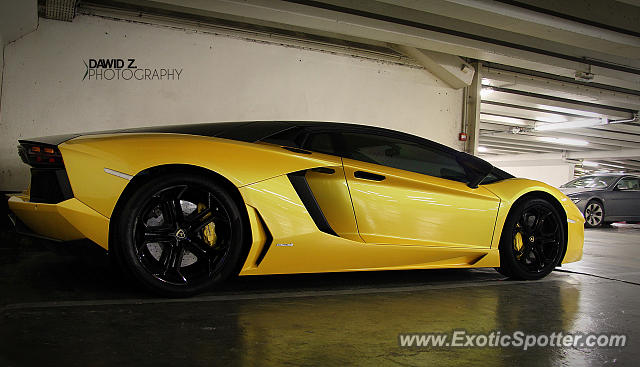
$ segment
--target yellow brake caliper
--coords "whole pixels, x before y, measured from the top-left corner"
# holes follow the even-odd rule
[[[202,236],[205,241],[210,247],[214,247],[216,245],[217,237],[215,230],[215,223],[211,222],[205,226],[202,230]],[[203,211],[207,208],[204,204],[200,203],[197,208],[198,212],[199,213]],[[205,219],[212,214],[208,214],[202,219]]]
[[[521,254],[516,255],[517,259],[519,259],[522,255],[521,251],[524,245],[522,234],[519,230],[514,237],[513,242],[513,244],[514,248]],[[516,228],[520,228],[519,224],[518,226],[517,224]]]

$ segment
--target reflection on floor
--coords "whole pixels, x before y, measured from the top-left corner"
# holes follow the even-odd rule
[[[70,244],[67,249],[17,237],[5,231],[0,232],[0,366],[19,366],[40,364],[77,366],[116,365],[296,365],[375,365],[404,366],[443,365],[601,365],[610,363],[633,364],[640,355],[637,338],[640,325],[640,284],[640,226],[623,225],[607,229],[587,230],[584,261],[568,265],[539,282],[518,282],[504,279],[491,269],[384,272],[239,278],[219,290],[188,300],[156,299],[141,292],[112,273],[106,256],[95,248],[80,244]],[[628,336],[629,345],[624,348],[534,348],[525,352],[515,348],[454,349],[450,348],[399,348],[397,334],[411,332],[449,332],[453,329],[465,329],[469,332],[511,332],[519,330],[530,333],[571,332],[621,333]]]

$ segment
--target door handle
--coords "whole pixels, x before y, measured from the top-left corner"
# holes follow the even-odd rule
[[[320,173],[327,174],[331,175],[331,174],[335,173],[335,170],[331,168],[325,167],[316,167],[318,168],[314,168],[310,169],[311,171]]]
[[[382,181],[386,178],[385,176],[372,173],[363,171],[355,171],[353,175],[357,178],[368,180],[377,181]]]

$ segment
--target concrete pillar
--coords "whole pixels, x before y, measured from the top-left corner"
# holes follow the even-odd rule
[[[466,128],[465,130],[468,136],[465,146],[465,151],[470,154],[477,155],[479,137],[480,117],[481,91],[481,82],[482,78],[481,73],[481,63],[476,61],[473,64],[475,71],[471,84],[468,88],[467,101]]]
[[[3,78],[4,56],[4,44],[2,35],[0,33],[0,125],[2,122],[2,96]]]

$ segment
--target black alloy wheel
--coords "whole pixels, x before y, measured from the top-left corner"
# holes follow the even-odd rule
[[[549,274],[561,261],[566,246],[565,229],[560,216],[556,208],[544,199],[530,199],[515,207],[507,220],[502,234],[500,246],[500,256],[501,264],[499,272],[513,278],[530,280],[539,279]]]
[[[200,176],[184,175],[178,176],[165,176],[154,179],[139,188],[132,196],[123,209],[116,223],[118,244],[116,254],[127,271],[151,291],[167,296],[188,296],[202,291],[228,278],[235,270],[242,252],[243,236],[241,215],[234,200],[221,186]]]

